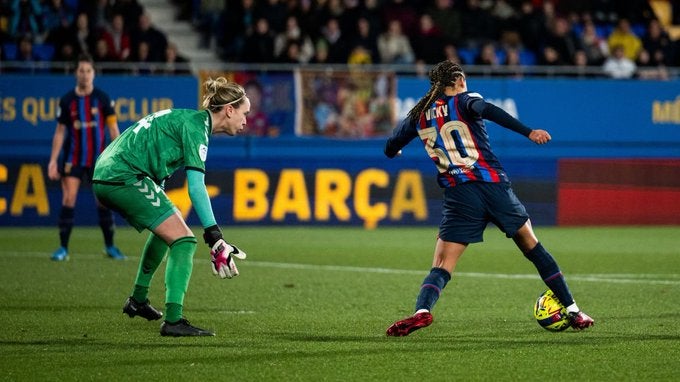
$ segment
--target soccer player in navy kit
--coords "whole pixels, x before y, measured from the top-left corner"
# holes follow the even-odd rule
[[[94,86],[95,71],[93,59],[88,55],[81,55],[78,59],[76,71],[76,87],[61,97],[58,112],[58,121],[53,138],[52,148],[48,168],[48,177],[52,180],[61,180],[63,196],[61,209],[58,222],[60,241],[60,247],[52,254],[51,259],[55,261],[63,261],[68,259],[68,246],[74,222],[74,211],[80,186],[83,180],[91,181],[95,161],[108,142],[120,135],[113,102],[105,92]],[[104,237],[106,255],[113,259],[122,260],[126,258],[114,244],[113,240],[115,227],[112,212],[97,201],[99,223]]]
[[[489,120],[525,136],[535,144],[546,144],[551,138],[547,130],[531,129],[496,106],[485,101],[481,95],[467,90],[466,77],[461,67],[449,61],[442,61],[430,71],[431,88],[425,96],[415,105],[386,142],[385,155],[392,158],[398,155],[401,149],[416,137],[420,137],[428,154],[438,169],[437,182],[444,190],[443,211],[431,271],[424,280],[417,298],[414,315],[396,322],[387,329],[387,336],[405,336],[418,329],[429,326],[433,320],[431,311],[451,276],[459,258],[470,243],[481,242],[484,229],[490,221],[500,228],[535,266],[541,278],[566,308],[574,329],[584,329],[593,325],[594,321],[579,309],[575,302],[556,261],[537,239],[525,208],[515,195],[503,167],[491,150],[484,120]]]

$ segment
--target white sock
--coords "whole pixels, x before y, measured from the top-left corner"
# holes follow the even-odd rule
[[[580,310],[576,304],[575,301],[574,303],[567,307],[566,308],[567,312],[570,313],[576,313],[580,312]]]
[[[429,310],[427,309],[420,309],[415,312],[415,314],[417,314],[425,312],[429,312]]]

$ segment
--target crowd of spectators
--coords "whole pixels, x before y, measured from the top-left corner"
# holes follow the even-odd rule
[[[187,60],[178,53],[176,45],[168,41],[166,34],[153,26],[149,15],[137,0],[0,0],[0,61],[12,61],[22,63],[50,62],[64,64],[44,66],[53,71],[71,71],[79,54],[89,54],[100,66],[100,71],[137,74],[158,73],[174,74],[188,73]],[[35,71],[35,65],[15,65],[2,71]]]
[[[202,37],[198,43],[205,48],[214,49],[225,62],[236,63],[335,64],[375,64],[430,65],[447,58],[465,65],[481,65],[492,68],[519,67],[526,65],[582,68],[582,73],[593,73],[583,68],[597,68],[613,78],[665,78],[666,67],[680,67],[680,40],[672,40],[646,0],[267,0],[167,0],[178,8],[178,18],[191,22]],[[70,62],[81,52],[91,53],[96,62],[134,62],[132,73],[174,73],[187,69],[186,61],[164,33],[153,26],[150,17],[136,0],[0,0],[0,58],[5,61],[42,61]],[[680,24],[680,6],[676,6],[674,22]]]
[[[202,35],[201,45],[215,48],[226,62],[281,63],[378,64],[432,64],[447,58],[468,65],[508,66],[518,65],[596,67],[615,78],[626,78],[636,75],[648,77],[664,77],[664,67],[680,66],[680,42],[672,40],[655,15],[647,0],[315,0],[173,0],[181,11],[179,17],[193,22]],[[623,56],[617,53],[621,48],[624,52]],[[675,23],[680,23],[677,13]]]

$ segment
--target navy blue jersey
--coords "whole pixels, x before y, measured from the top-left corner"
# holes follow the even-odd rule
[[[419,136],[423,142],[427,153],[434,162],[438,170],[437,181],[441,188],[453,187],[458,184],[474,181],[497,183],[510,181],[507,176],[500,162],[492,152],[484,120],[471,106],[474,102],[485,102],[480,94],[472,92],[466,92],[451,96],[444,96],[436,100],[431,106],[422,113],[418,122],[414,124],[408,118],[404,120],[387,143],[389,151],[394,151],[395,146],[403,147],[412,139]]]
[[[108,141],[107,134],[107,123],[114,123],[116,119],[113,103],[109,96],[98,88],[94,88],[91,94],[84,96],[78,96],[74,90],[69,91],[60,100],[57,121],[66,126],[66,133],[62,151],[62,160],[64,164],[74,167],[93,167],[98,156],[104,149]]]

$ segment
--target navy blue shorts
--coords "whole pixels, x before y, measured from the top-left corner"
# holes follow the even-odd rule
[[[445,189],[442,216],[439,232],[439,236],[443,241],[466,243],[483,242],[483,233],[488,223],[492,223],[499,227],[509,238],[514,236],[519,229],[527,222],[529,216],[525,208],[516,196],[508,183],[469,182]]]
[[[69,162],[61,168],[61,175],[64,176],[76,177],[82,180],[85,180],[91,183],[92,181],[94,168],[92,167],[72,166]]]

